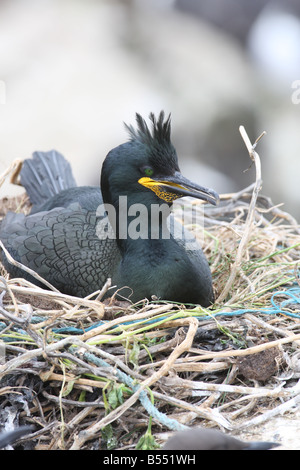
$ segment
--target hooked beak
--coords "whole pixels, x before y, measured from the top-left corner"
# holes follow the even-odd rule
[[[184,177],[180,172],[176,171],[174,175],[160,178],[151,178],[145,177],[140,179],[139,183],[147,187],[152,190],[162,199],[169,202],[181,197],[188,196],[200,199],[212,204],[215,205],[219,202],[219,195],[214,190],[198,185]]]

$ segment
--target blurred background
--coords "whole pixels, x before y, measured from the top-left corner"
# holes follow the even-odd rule
[[[296,0],[206,0],[0,0],[0,174],[17,158],[29,158],[34,150],[58,150],[70,161],[78,184],[98,184],[102,161],[110,149],[128,140],[122,121],[134,123],[136,111],[147,117],[151,111],[157,113],[162,109],[172,114],[172,139],[177,149],[182,172],[188,177],[221,193],[241,190],[255,180],[254,167],[248,170],[250,159],[237,128],[243,124],[252,142],[264,131],[268,133],[260,142],[258,148],[262,163],[263,193],[271,197],[275,204],[284,203],[283,208],[300,220],[300,155],[300,2]],[[17,190],[6,183],[0,190],[0,196],[13,194]]]

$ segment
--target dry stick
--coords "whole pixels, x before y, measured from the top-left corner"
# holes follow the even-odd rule
[[[87,298],[81,298],[65,294],[58,292],[49,291],[41,288],[30,283],[27,284],[34,287],[24,287],[16,285],[10,285],[10,287],[13,292],[41,297],[50,299],[54,301],[64,302],[65,306],[70,307],[66,304],[66,300],[67,301],[76,305],[79,305],[94,309],[97,313],[103,315],[104,309],[103,304],[98,302],[94,300],[90,300]],[[17,281],[17,279],[14,280]]]
[[[217,362],[203,363],[195,362],[179,364],[174,364],[172,368],[174,370],[172,371],[181,372],[189,372],[210,373],[215,372],[223,370],[227,370],[229,368],[229,364],[226,360],[222,362]]]
[[[254,346],[243,350],[227,350],[213,353],[206,353],[198,358],[187,358],[183,359],[190,363],[189,359],[191,359],[195,361],[200,360],[213,359],[217,358],[230,357],[246,356],[251,354],[255,354],[264,350],[279,346],[279,345],[288,343],[295,342],[300,339],[300,334],[294,334],[287,337]]]
[[[261,319],[251,314],[245,314],[244,318],[249,320],[253,323],[261,327],[286,337],[294,335],[293,334],[293,333],[286,329],[282,329],[269,324]],[[300,345],[300,340],[295,340],[295,342],[299,347]]]
[[[73,385],[82,385],[103,389],[107,384],[107,382],[102,382],[95,380],[88,379],[82,378],[75,378],[75,375],[71,376],[68,374],[64,376],[63,374],[53,373],[55,372],[47,373],[49,372],[44,373],[40,372],[40,377],[43,382],[50,381],[67,382],[71,382],[75,384]]]
[[[201,407],[205,408],[210,407],[208,408],[212,408],[214,403],[219,400],[220,396],[221,398],[221,393],[219,392],[215,392],[207,395],[209,396],[201,403]],[[237,364],[233,364],[232,368],[228,370],[228,372],[226,376],[223,380],[222,384],[232,385],[232,384],[236,378],[238,370],[238,368]]]
[[[287,411],[291,412],[299,410],[300,396],[300,392],[289,400],[270,410],[269,410],[261,415],[255,417],[251,419],[247,422],[240,425],[235,426],[233,430],[238,430],[243,429],[262,424],[263,423],[278,415],[283,415]]]
[[[10,173],[12,173],[11,180],[13,183],[16,178],[16,175],[18,175],[21,169],[23,161],[19,159],[17,159],[12,162],[12,163],[9,167],[9,168],[5,170],[5,171],[0,177],[0,188],[4,182],[9,174]]]
[[[139,386],[138,390],[122,405],[113,411],[107,416],[86,430],[79,433],[75,438],[70,450],[79,450],[85,442],[91,439],[105,426],[117,419],[138,400],[140,394],[145,388],[149,387],[156,382],[169,371],[178,357],[186,351],[188,351],[191,346],[198,327],[198,321],[194,318],[187,318],[185,323],[188,323],[189,327],[185,340],[176,347],[160,369],[142,383]]]
[[[245,356],[258,353],[264,350],[279,346],[280,345],[295,342],[296,345],[300,338],[300,334],[293,334],[287,337],[265,343],[259,344],[255,346],[246,349],[234,350],[227,350],[216,352],[203,353],[198,356],[187,357],[178,360],[177,364],[182,363],[186,363],[202,361],[209,359],[237,357]],[[163,361],[158,361],[151,364],[152,368],[159,366],[165,362]],[[144,366],[140,366],[139,369],[140,371],[148,367]]]
[[[254,387],[234,385],[224,383],[218,384],[207,382],[195,381],[186,379],[167,377],[162,380],[163,385],[169,389],[182,391],[186,390],[191,392],[191,396],[195,396],[194,390],[195,391],[199,390],[209,392],[217,392],[224,393],[243,394],[247,395],[247,398],[264,397],[276,397],[289,398],[299,392],[294,386],[289,389],[283,389],[283,383],[273,389],[260,387]],[[222,409],[221,407],[217,409]]]
[[[193,420],[197,417],[211,421],[226,429],[231,430],[232,426],[230,422],[220,414],[218,410],[210,407],[206,407],[201,405],[194,405],[174,397],[164,395],[158,392],[153,391],[153,395],[154,397],[173,405],[179,408],[189,411],[189,414],[180,414],[180,422],[184,424]],[[178,420],[178,413],[174,413],[171,416]]]
[[[5,285],[5,290],[10,296],[12,300],[14,308],[14,310],[17,315],[19,314],[19,310],[17,302],[15,297],[11,289],[6,280],[7,279],[2,278],[1,280]]]
[[[219,412],[220,412],[229,408],[233,408],[237,407],[237,405],[245,401],[256,402],[258,398],[265,397],[265,391],[261,392],[263,393],[256,393],[258,394],[253,393],[252,395],[246,395],[233,400],[228,402],[221,405],[217,408]],[[234,419],[238,416],[245,411],[246,407],[248,407],[249,403],[241,408],[235,409],[234,411],[230,412],[230,419]],[[275,394],[271,396],[277,397],[277,395]]]
[[[220,195],[220,199],[223,200],[237,201],[238,199],[246,193],[248,193],[254,189],[255,183],[251,183],[249,186],[237,192],[231,193],[224,193]]]
[[[166,304],[153,309],[149,311],[149,310],[143,313],[135,313],[131,315],[125,315],[122,317],[117,318],[97,327],[92,329],[80,336],[80,339],[84,341],[89,340],[87,339],[97,340],[97,335],[100,335],[106,331],[114,326],[127,322],[136,320],[140,320],[167,312],[173,308],[174,304]]]
[[[62,403],[65,404],[69,404],[75,407],[82,408],[90,408],[95,407],[100,408],[104,408],[104,403],[103,401],[99,399],[95,401],[87,402],[83,402],[75,400],[65,399],[67,398],[62,398]],[[44,390],[42,393],[43,396],[49,400],[47,401],[51,401],[55,403],[59,403],[59,397],[52,395],[48,393]],[[69,426],[69,423],[66,425]]]
[[[186,413],[179,418],[181,423],[188,424],[194,421],[195,417],[199,416],[203,418],[216,423],[220,426],[228,430],[232,429],[231,423],[227,416],[226,419],[219,411],[219,409],[212,407],[213,403],[218,399],[222,392],[218,390],[206,391],[200,392],[200,395],[206,397],[205,401],[202,401],[200,405],[196,404],[194,405],[186,404],[184,401],[176,399],[167,395],[164,400],[177,406],[182,407],[190,411]],[[223,384],[228,385],[227,380],[231,381],[235,377],[235,373],[231,374],[231,372],[225,380]],[[198,390],[193,389],[190,394],[192,397],[199,396]],[[186,396],[185,391],[181,389],[179,393],[182,398]],[[157,392],[153,392],[154,396],[157,397]],[[171,386],[172,390],[176,388],[176,386]],[[167,379],[162,379],[167,382],[170,379],[166,378]],[[183,407],[185,403],[188,407]],[[171,381],[175,381],[171,377]],[[169,387],[165,387],[167,391]],[[177,380],[182,381],[182,378]],[[232,375],[231,379],[230,375]]]
[[[230,275],[224,288],[216,302],[220,303],[225,300],[230,290],[239,270],[241,266],[243,256],[245,248],[249,240],[250,236],[250,232],[253,221],[254,213],[258,194],[261,188],[262,181],[261,176],[261,165],[259,156],[254,150],[258,142],[265,133],[265,132],[260,135],[253,145],[252,145],[244,127],[240,126],[239,130],[247,148],[250,157],[253,162],[254,160],[256,171],[256,179],[254,187],[247,217],[244,228],[244,232],[239,244],[235,261],[233,264]]]
[[[111,278],[108,278],[107,280],[100,291],[96,298],[97,301],[101,301],[104,296],[107,292],[111,286],[112,285]]]
[[[36,349],[30,350],[23,354],[11,360],[0,366],[0,379],[8,373],[19,367],[23,364],[31,360],[36,357],[42,356],[44,352],[47,354],[63,348],[69,345],[76,344],[77,342],[77,338],[71,336],[63,339],[55,343],[50,344],[45,347],[41,347]],[[80,342],[80,346],[83,344]]]

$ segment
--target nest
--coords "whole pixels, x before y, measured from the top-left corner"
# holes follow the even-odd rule
[[[216,301],[211,308],[154,301],[145,301],[135,305],[112,298],[105,302],[101,301],[109,283],[93,296],[83,299],[40,288],[22,279],[12,279],[2,270],[0,281],[1,298],[0,317],[0,424],[34,425],[34,432],[18,441],[17,449],[155,449],[162,445],[170,433],[192,426],[215,427],[235,435],[286,411],[293,413],[295,404],[300,402],[299,384],[300,368],[300,290],[298,267],[300,251],[299,226],[293,217],[272,204],[270,199],[259,194],[261,184],[259,156],[244,138],[250,155],[256,166],[256,181],[252,186],[236,194],[222,195],[219,207],[205,209],[201,226],[188,226],[201,241],[212,271]],[[28,210],[27,195],[1,202],[2,215],[9,209]],[[203,211],[203,204],[188,200],[191,210]]]

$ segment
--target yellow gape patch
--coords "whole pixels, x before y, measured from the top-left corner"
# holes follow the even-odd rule
[[[138,180],[140,184],[150,189],[154,192],[155,192],[158,197],[166,202],[170,203],[176,199],[181,197],[181,195],[169,191],[165,188],[168,186],[172,189],[172,185],[170,183],[162,181],[156,181],[148,177],[143,177]],[[182,186],[171,183],[175,186],[180,188]]]

